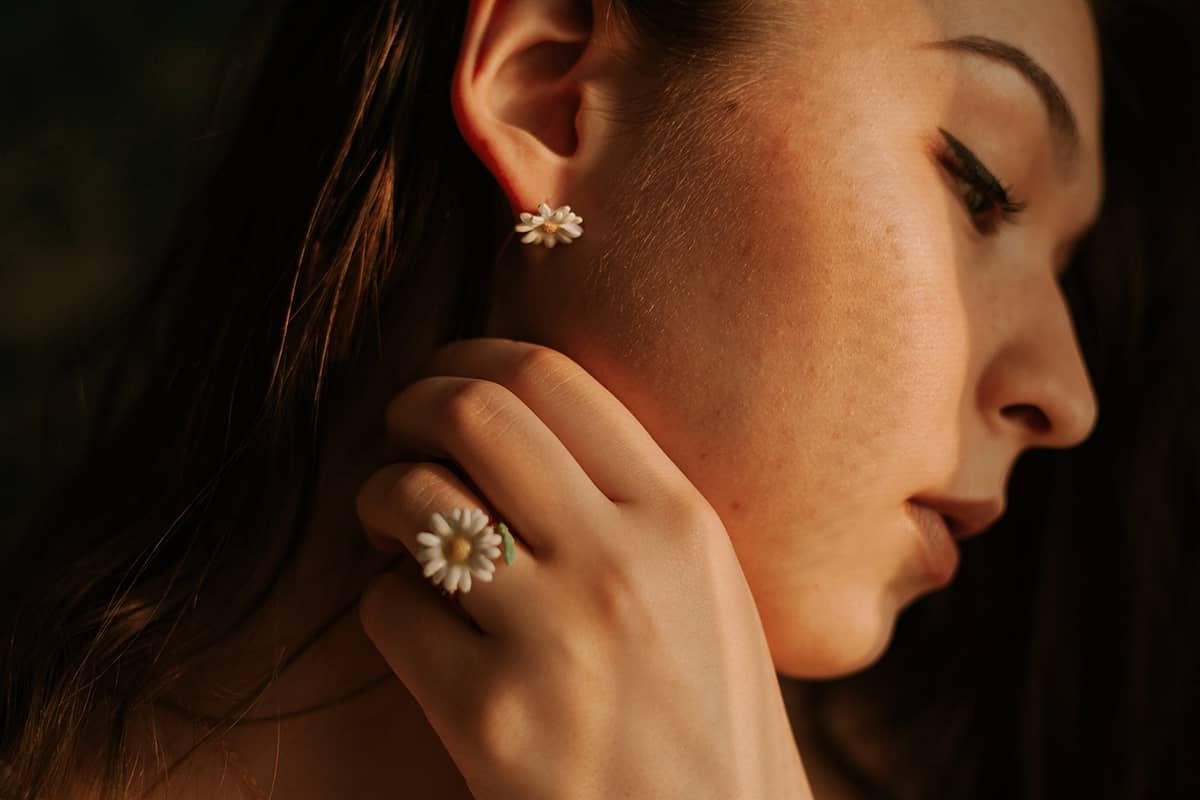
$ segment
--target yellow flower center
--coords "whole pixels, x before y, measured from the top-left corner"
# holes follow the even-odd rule
[[[559,228],[559,224],[552,222],[548,221],[543,224],[543,229],[545,233],[552,235],[556,233]]]
[[[471,542],[465,538],[460,537],[454,539],[445,550],[447,561],[453,564],[457,564],[466,562],[472,551]]]

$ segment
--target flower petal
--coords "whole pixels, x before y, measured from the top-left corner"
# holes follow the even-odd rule
[[[464,593],[469,592],[471,587],[472,577],[471,572],[467,570],[462,570],[460,573],[460,580],[459,589]]]
[[[494,574],[489,571],[483,571],[475,573],[475,578],[481,581],[488,582],[493,581]]]
[[[470,517],[466,524],[466,531],[471,534],[476,534],[485,528],[488,521],[486,513],[479,509],[475,509],[470,512]]]
[[[462,573],[461,567],[457,565],[453,565],[449,569],[447,576],[443,583],[447,591],[454,593],[457,589]]]
[[[539,204],[537,208],[538,214],[544,218],[551,216],[553,212],[549,205],[543,202]]]
[[[499,548],[493,546],[485,548],[481,552],[486,556],[493,559],[497,558],[502,554]]]
[[[444,516],[440,512],[435,512],[430,516],[429,526],[433,532],[442,535],[447,535],[451,533],[452,529]]]
[[[514,230],[519,233],[525,233],[529,231],[534,229],[536,226],[525,224],[519,224],[514,226]]]
[[[521,221],[525,223],[530,223],[533,217],[532,213],[526,212],[521,212],[520,217]]]
[[[542,235],[540,231],[535,229],[527,233],[522,237],[521,242],[525,244],[528,244],[536,242],[541,239]]]
[[[543,240],[543,244],[548,248],[553,248],[557,242],[556,236],[546,236]]]
[[[423,531],[419,533],[416,538],[418,543],[428,547],[440,547],[441,539],[433,533]]]
[[[429,577],[440,570],[446,567],[446,561],[442,558],[436,558],[433,560],[428,562],[425,566],[423,573],[425,577]]]
[[[582,229],[578,224],[572,223],[567,223],[560,228],[571,236],[576,238],[582,235]]]

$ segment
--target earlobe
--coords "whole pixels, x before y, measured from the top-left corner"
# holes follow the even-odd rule
[[[593,3],[589,0],[472,0],[452,84],[452,107],[463,138],[497,180],[515,214],[549,200],[556,203],[565,195],[568,168],[580,142],[577,121],[583,90],[575,67],[592,38]]]

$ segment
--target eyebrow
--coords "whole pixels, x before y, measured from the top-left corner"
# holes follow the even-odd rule
[[[983,36],[973,35],[926,43],[924,47],[975,54],[1014,68],[1028,80],[1036,90],[1047,110],[1052,130],[1059,136],[1068,162],[1073,161],[1079,149],[1081,139],[1076,118],[1062,90],[1048,72],[1023,50],[1013,45]]]

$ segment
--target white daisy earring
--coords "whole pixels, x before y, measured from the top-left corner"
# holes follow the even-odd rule
[[[546,203],[540,203],[536,214],[527,212],[520,213],[521,223],[515,226],[515,232],[524,234],[521,240],[523,244],[541,244],[548,248],[552,248],[558,243],[570,244],[584,233],[581,224],[584,218],[572,212],[570,206],[566,205],[553,209]]]

